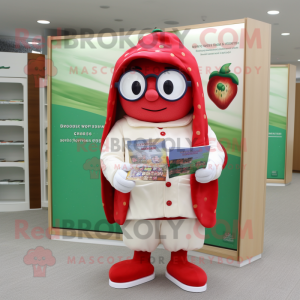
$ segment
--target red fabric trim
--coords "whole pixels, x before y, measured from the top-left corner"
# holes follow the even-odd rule
[[[192,201],[195,214],[200,223],[206,228],[210,228],[214,226],[216,222],[216,212],[218,196],[218,180],[215,180],[208,183],[204,184],[197,182],[195,178],[195,174],[192,174],[190,178],[191,189],[192,195]]]
[[[166,158],[168,167],[170,167],[169,159],[168,155]]]
[[[102,203],[103,207],[107,220],[110,224],[115,223],[114,216],[114,203],[112,199],[114,199],[114,194],[115,190],[112,187],[110,183],[105,177],[101,169],[101,189]]]
[[[130,193],[126,193],[126,194],[120,192],[116,190],[115,189],[114,202],[114,216],[115,222],[116,222],[121,225],[123,225],[126,219],[127,213],[129,207]]]
[[[225,148],[222,144],[220,144],[225,154],[225,157],[224,162],[222,168],[223,170],[226,166],[228,161],[228,156],[227,152]]]

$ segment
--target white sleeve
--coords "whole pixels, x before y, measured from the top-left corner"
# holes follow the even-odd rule
[[[120,164],[124,162],[125,158],[124,140],[122,128],[119,120],[115,124],[108,135],[105,141],[101,150],[100,160],[101,162],[101,168],[105,177],[111,184],[113,187],[113,181],[115,174],[120,167]]]
[[[225,158],[225,154],[219,142],[218,141],[216,136],[212,129],[208,125],[208,133],[209,143],[211,147],[210,150],[209,159],[216,167],[216,175],[214,179],[214,180],[219,178],[221,174],[222,170],[222,168]]]

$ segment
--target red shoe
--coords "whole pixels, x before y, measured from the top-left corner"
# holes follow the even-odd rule
[[[109,286],[116,288],[128,288],[145,283],[154,279],[155,278],[154,267],[150,262],[150,257],[151,253],[149,252],[135,251],[133,259],[129,260],[121,261],[115,264],[110,268],[109,275]]]
[[[191,292],[202,292],[206,291],[207,287],[207,276],[205,272],[199,267],[187,261],[187,251],[181,250],[175,252],[171,252],[171,259],[167,266],[166,275],[167,278],[183,290]]]

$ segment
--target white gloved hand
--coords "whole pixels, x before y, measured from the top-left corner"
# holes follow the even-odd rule
[[[118,169],[114,176],[113,181],[114,188],[119,191],[123,193],[129,193],[135,186],[135,182],[130,180],[126,180],[127,172],[128,171],[131,169],[130,164],[125,163],[121,163],[123,164],[120,164],[120,169]]]
[[[207,183],[213,180],[215,180],[214,179],[216,175],[216,167],[215,163],[211,160],[208,160],[207,167],[204,169],[200,169],[195,172],[195,177],[197,182],[202,183]]]

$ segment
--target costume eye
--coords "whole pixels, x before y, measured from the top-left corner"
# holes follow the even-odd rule
[[[130,101],[134,101],[140,99],[143,94],[144,93],[146,84],[143,76],[140,72],[134,71],[129,71],[123,75],[120,81],[119,90],[123,98]]]
[[[132,92],[136,95],[138,95],[141,91],[141,85],[139,81],[134,81],[132,84]]]
[[[187,85],[186,80],[183,74],[177,71],[169,70],[171,71],[168,71],[162,72],[157,81],[157,88],[161,96],[165,99],[171,101],[175,101],[181,98],[185,92],[187,88]]]
[[[163,84],[163,88],[165,93],[169,95],[173,92],[174,87],[172,81],[170,80],[166,80]]]

